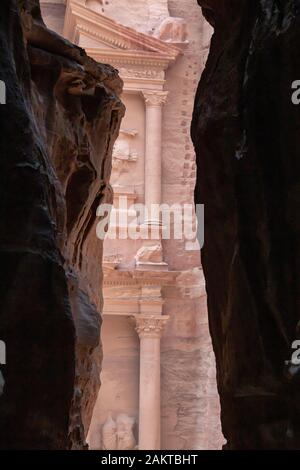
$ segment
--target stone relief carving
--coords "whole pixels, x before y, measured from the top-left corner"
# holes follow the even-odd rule
[[[105,450],[117,450],[117,427],[116,423],[110,414],[109,414],[103,426],[102,427],[102,449]]]
[[[104,255],[103,258],[103,263],[119,263],[123,260],[123,256],[118,254],[114,254],[110,255]]]
[[[187,25],[184,19],[176,17],[168,17],[161,23],[154,33],[154,37],[155,37],[164,41],[174,43],[187,43]]]
[[[162,246],[159,244],[151,246],[144,246],[140,248],[137,252],[135,256],[135,260],[137,264],[142,263],[161,263],[162,259]]]
[[[101,437],[103,450],[129,450],[136,449],[136,441],[133,430],[135,423],[135,418],[127,416],[128,415],[122,413],[117,416],[116,421],[112,417],[110,413],[102,427],[102,433]]]
[[[117,445],[118,450],[131,450],[136,448],[136,441],[134,435],[133,430],[135,423],[135,418],[127,416],[126,414],[121,414],[116,418],[117,426],[117,441],[118,447]]]
[[[121,129],[119,137],[116,142],[114,147],[113,154],[113,160],[135,161],[138,159],[138,155],[136,151],[132,146],[132,140],[138,133],[138,131],[134,129],[130,130],[125,129]]]
[[[135,78],[139,78],[160,79],[164,80],[164,75],[165,75],[163,70],[144,70],[131,69],[123,68],[119,68],[119,72],[122,77]]]
[[[132,162],[136,162],[139,156],[136,150],[133,146],[133,139],[138,135],[138,131],[134,129],[130,130],[122,129],[116,142],[114,147],[112,165],[113,169],[111,177],[111,182],[114,187],[119,183],[120,178],[122,174],[127,173],[131,170],[131,166]]]

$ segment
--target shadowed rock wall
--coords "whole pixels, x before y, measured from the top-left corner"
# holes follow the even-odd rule
[[[101,298],[101,270],[102,242],[96,238],[96,209],[101,202],[111,200],[109,181],[112,149],[124,111],[123,106],[119,99],[122,83],[116,71],[109,66],[99,64],[88,58],[84,52],[48,30],[41,19],[39,2],[35,0],[5,1],[0,5],[0,79],[5,82],[7,89],[7,105],[1,105],[0,172],[1,212],[0,241],[0,339],[7,343],[7,364],[1,368],[5,383],[0,400],[0,448],[46,449],[85,448],[85,438],[99,386],[99,350]]]
[[[299,255],[300,171],[299,144],[300,108],[291,103],[292,82],[300,78],[300,58],[297,48],[300,38],[300,2],[295,0],[198,0],[205,16],[215,29],[208,61],[197,91],[192,128],[192,135],[197,153],[198,170],[195,196],[196,202],[205,203],[205,245],[201,255],[207,284],[210,327],[216,356],[218,386],[221,399],[223,433],[228,442],[227,449],[300,448],[299,384],[297,367],[284,363],[291,358],[291,344],[298,337],[297,325],[299,318]]]

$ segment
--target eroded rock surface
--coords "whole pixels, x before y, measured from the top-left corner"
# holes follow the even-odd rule
[[[299,319],[299,234],[300,182],[299,138],[300,108],[291,103],[291,82],[300,78],[300,59],[297,48],[300,37],[300,1],[250,0],[198,0],[205,15],[215,29],[208,61],[197,92],[192,129],[192,134],[198,157],[198,179],[196,191],[196,202],[205,203],[205,243],[202,256],[207,285],[210,325],[217,362],[218,385],[221,398],[223,431],[230,449],[300,448],[299,384],[297,368],[285,367],[285,361],[291,359],[291,345],[297,336],[297,323]]]
[[[7,85],[7,104],[1,106],[0,173],[1,182],[0,275],[0,339],[7,343],[7,364],[2,369],[5,385],[3,394],[0,398],[0,448],[64,449],[69,448],[78,449],[85,448],[85,437],[99,386],[99,350],[101,298],[101,273],[102,242],[96,238],[96,209],[111,193],[109,186],[112,150],[124,110],[119,98],[123,84],[113,67],[99,64],[87,57],[83,50],[71,44],[46,28],[40,14],[39,2],[35,0],[1,1],[0,30],[0,77]]]

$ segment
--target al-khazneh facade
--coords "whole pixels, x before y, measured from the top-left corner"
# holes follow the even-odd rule
[[[137,446],[142,449],[216,449],[221,447],[223,440],[220,428],[219,403],[216,387],[214,361],[207,320],[205,284],[200,264],[199,251],[187,240],[163,240],[158,237],[146,240],[106,239],[104,247],[104,302],[102,337],[104,357],[101,379],[102,384],[89,432],[88,439],[91,448],[131,449]],[[48,26],[84,48],[97,61],[113,64],[119,70],[125,84],[122,98],[127,110],[115,148],[111,181],[114,191],[114,205],[116,211],[120,210],[122,198],[126,197],[129,203],[159,204],[192,203],[195,180],[195,164],[194,153],[189,134],[189,127],[198,77],[205,63],[211,31],[203,19],[196,0],[91,0],[41,1],[44,18]],[[147,220],[148,227],[156,223],[152,220]]]

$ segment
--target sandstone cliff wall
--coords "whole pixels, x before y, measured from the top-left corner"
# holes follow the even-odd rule
[[[7,365],[3,368],[4,392],[0,398],[0,448],[46,449],[85,448],[85,438],[99,386],[100,315],[102,301],[100,293],[102,242],[96,238],[96,209],[101,202],[111,198],[109,183],[112,147],[117,136],[124,109],[119,99],[122,83],[116,71],[109,66],[99,64],[88,58],[84,52],[48,30],[41,19],[39,2],[35,0],[1,1],[0,30],[0,77],[7,85],[7,105],[1,105],[0,174],[1,181],[0,278],[0,337],[7,344]]]
[[[164,312],[170,316],[162,341],[162,444],[164,449],[221,449],[224,441],[220,427],[220,407],[216,384],[215,361],[208,326],[205,285],[204,277],[198,249],[189,247],[185,239],[180,240],[172,239],[163,241],[164,255],[170,269],[183,271],[179,277],[177,286],[164,288]],[[183,18],[187,24],[187,37],[188,43],[174,65],[169,68],[166,75],[166,88],[169,92],[168,100],[164,107],[163,130],[164,139],[162,164],[163,178],[163,200],[169,204],[192,204],[196,173],[195,155],[189,132],[189,128],[199,76],[203,69],[208,53],[211,28],[203,17],[196,1],[186,0],[168,0],[170,16]]]
[[[299,319],[299,217],[300,172],[298,150],[300,116],[298,107],[291,103],[291,83],[300,78],[300,61],[297,47],[300,37],[300,2],[295,0],[284,1],[266,0],[198,0],[204,14],[215,29],[208,61],[198,89],[192,126],[192,134],[197,153],[198,168],[196,194],[196,202],[205,203],[205,245],[201,255],[207,284],[210,327],[217,363],[218,386],[221,398],[223,431],[230,449],[300,448],[299,405],[299,376],[297,367],[285,366],[285,362],[291,358],[291,342],[298,336],[297,323]]]

